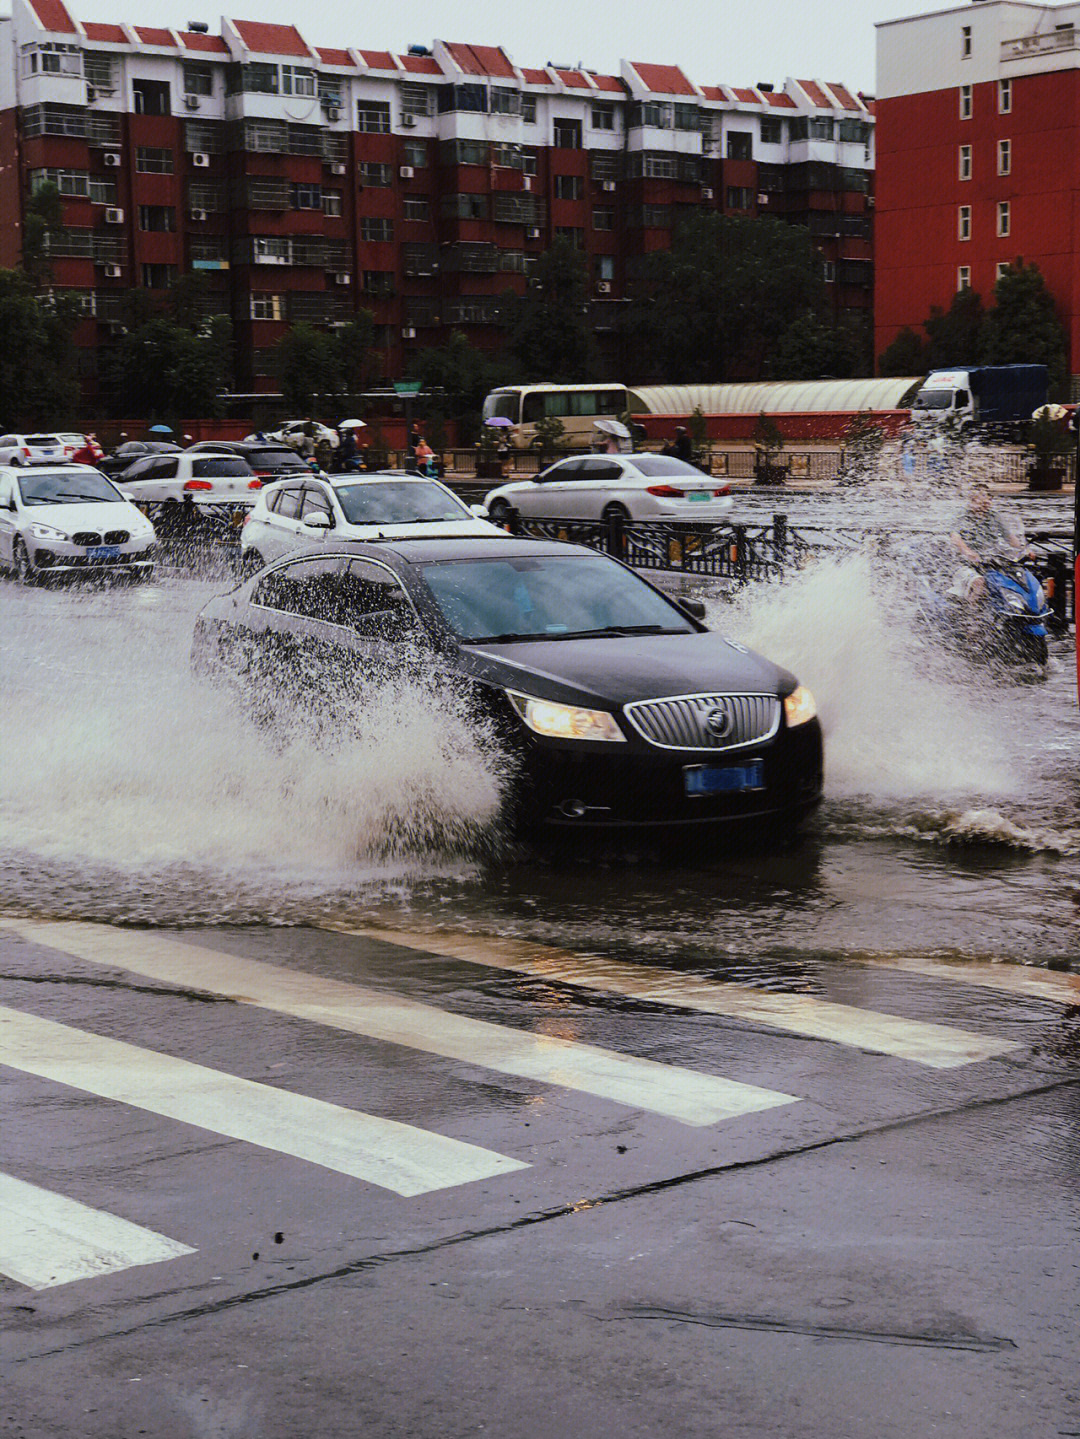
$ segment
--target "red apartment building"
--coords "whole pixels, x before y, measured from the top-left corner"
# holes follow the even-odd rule
[[[1039,264],[1068,333],[1074,392],[1080,382],[1080,188],[1080,80],[1079,5],[1026,4],[1011,0],[973,0],[938,13],[894,21],[878,26],[875,350],[879,355],[904,325],[918,330],[933,305],[947,308],[956,290],[971,286],[989,301],[1000,270],[1018,258]]]
[[[520,68],[498,47],[439,42],[403,53],[312,46],[294,26],[225,19],[220,33],[74,20],[61,0],[14,0],[12,16],[0,22],[0,265],[18,263],[23,207],[38,183],[56,182],[64,201],[65,228],[49,238],[54,284],[77,295],[84,317],[77,334],[91,391],[99,348],[123,325],[124,295],[135,286],[161,292],[180,274],[194,270],[209,276],[211,311],[231,314],[237,332],[238,389],[258,393],[275,389],[270,351],[290,322],[339,325],[361,306],[374,312],[384,373],[401,374],[414,347],[441,344],[456,329],[486,349],[500,345],[500,295],[526,289],[534,262],[558,235],[568,236],[588,257],[593,323],[620,378],[635,378],[617,347],[617,316],[649,251],[667,246],[677,217],[699,207],[745,215],[775,215],[811,228],[837,313],[869,317],[873,280],[873,105],[838,84],[788,80],[783,89],[694,84],[677,66],[624,62],[618,76],[559,66]]]

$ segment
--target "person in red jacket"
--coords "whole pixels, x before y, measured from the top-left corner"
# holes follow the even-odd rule
[[[96,465],[104,456],[104,452],[93,433],[86,435],[85,444],[71,456],[72,462],[90,465]]]

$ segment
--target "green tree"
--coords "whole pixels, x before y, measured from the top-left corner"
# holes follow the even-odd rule
[[[842,378],[865,373],[866,361],[861,341],[853,327],[831,323],[815,310],[807,307],[783,332],[771,351],[770,373],[773,378],[788,380],[815,380],[825,377]]]
[[[341,364],[332,335],[305,323],[299,323],[290,327],[274,347],[274,364],[287,409],[295,415],[305,415],[315,410],[316,397],[336,395],[340,388]]]
[[[594,345],[587,310],[588,269],[584,253],[562,236],[538,260],[531,277],[530,288],[524,296],[507,296],[505,302],[510,328],[507,350],[516,363],[518,380],[540,379],[567,383],[588,381],[595,373]]]
[[[955,292],[947,311],[934,306],[923,326],[928,337],[926,364],[927,369],[945,368],[974,363],[980,352],[981,337],[986,315],[981,296],[969,287]]]
[[[227,315],[215,315],[200,321],[197,332],[161,313],[129,330],[110,350],[103,368],[112,401],[120,413],[172,421],[192,416],[215,416],[222,413],[222,393],[230,383],[232,359],[232,325]]]
[[[674,232],[671,249],[647,256],[643,296],[634,304],[628,322],[629,335],[651,372],[669,382],[704,382],[760,376],[792,318],[821,307],[824,292],[820,258],[806,229],[771,218],[754,219],[701,213],[683,222]]]
[[[505,358],[492,356],[474,347],[461,331],[453,331],[446,346],[426,347],[418,351],[412,359],[409,372],[411,378],[420,380],[425,390],[441,392],[442,400],[434,403],[434,407],[443,418],[456,417],[475,430],[484,397],[489,391],[507,380],[511,372]]]
[[[77,395],[71,334],[77,318],[73,308],[58,297],[35,295],[31,280],[20,270],[0,270],[0,332],[4,340],[0,353],[0,411],[5,425],[53,423],[74,405]]]
[[[902,377],[924,375],[928,369],[926,344],[911,327],[904,327],[898,333],[894,340],[880,355],[878,363],[878,373],[885,377]]]
[[[39,186],[27,202],[23,225],[22,268],[33,286],[40,289],[51,280],[51,264],[48,249],[49,232],[59,232],[64,227],[63,208],[58,188],[54,183],[49,182]]]
[[[1066,375],[1066,346],[1065,333],[1057,315],[1053,298],[1037,265],[1027,265],[1019,259],[1006,269],[996,283],[994,293],[995,304],[987,313],[980,334],[980,358],[983,363],[994,365],[1029,363],[1042,363],[1048,367],[1051,395],[1064,394]]]
[[[334,331],[333,339],[340,386],[343,393],[352,396],[359,396],[367,386],[374,342],[374,315],[370,310],[360,309],[349,323]]]

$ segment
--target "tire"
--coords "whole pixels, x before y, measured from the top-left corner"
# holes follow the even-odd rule
[[[13,557],[12,572],[17,582],[24,585],[34,584],[35,575],[24,542],[17,538],[13,545]]]
[[[617,516],[621,517],[624,523],[631,521],[631,516],[629,511],[626,506],[620,503],[614,502],[607,505],[604,509],[601,516],[602,522],[607,523]]]
[[[504,498],[498,498],[491,503],[488,509],[488,518],[494,524],[502,526],[509,526],[514,512],[509,503]]]

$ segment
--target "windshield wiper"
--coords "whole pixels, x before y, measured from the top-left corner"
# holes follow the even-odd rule
[[[555,639],[570,639],[600,637],[615,637],[641,635],[683,633],[688,632],[680,629],[674,629],[657,624],[646,625],[611,625],[588,630],[570,631],[548,634],[544,638]]]
[[[42,502],[50,503],[56,500],[69,500],[95,502],[111,502],[112,497],[108,496],[98,496],[88,495],[72,492],[59,492],[53,496],[51,500]]]
[[[461,644],[474,645],[505,643],[516,641],[532,641],[550,639],[551,635],[544,633],[529,633],[511,632],[508,633],[475,637],[461,637]]]

